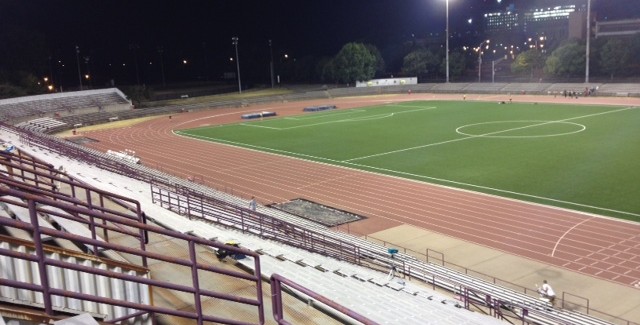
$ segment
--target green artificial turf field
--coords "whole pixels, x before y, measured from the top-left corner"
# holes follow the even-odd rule
[[[311,160],[478,191],[509,197],[633,220],[640,221],[640,108],[524,103],[416,101],[345,110],[336,110],[302,114],[298,116],[247,121],[235,124],[179,131],[182,135]]]

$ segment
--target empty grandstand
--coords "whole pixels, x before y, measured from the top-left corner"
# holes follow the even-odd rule
[[[50,94],[4,99],[0,100],[0,116],[3,121],[7,121],[13,124],[27,121],[34,118],[41,118],[45,117],[56,118],[73,115],[80,115],[92,112],[112,112],[129,110],[133,107],[130,100],[119,90],[115,88]]]
[[[44,134],[71,125],[49,117],[40,117],[42,108],[23,116],[27,121],[2,125],[2,137],[13,149],[0,154],[0,255],[1,263],[0,317],[16,322],[24,318],[43,323],[85,314],[100,322],[128,324],[173,324],[187,320],[194,323],[259,324],[271,322],[265,314],[271,301],[275,321],[282,323],[287,319],[306,324],[353,323],[425,324],[427,319],[434,324],[499,324],[506,321],[534,324],[611,324],[606,321],[567,309],[552,308],[533,292],[499,285],[438,264],[424,261],[404,252],[396,253],[385,247],[348,234],[341,233],[282,211],[260,205],[255,213],[248,209],[246,200],[139,165],[136,161],[96,151]],[[579,84],[466,84],[414,85],[416,90],[450,93],[476,92],[517,93],[521,91],[542,93],[584,86]],[[65,117],[100,116],[86,123],[107,122],[95,106],[81,108],[77,106]],[[296,96],[301,99],[326,98],[328,93],[362,95],[360,89],[312,92]],[[601,84],[592,86],[608,92],[625,91],[634,87]],[[72,101],[95,104],[95,93],[84,92],[70,97],[88,97]],[[149,110],[147,114],[190,110],[184,106]],[[216,260],[215,253],[222,249],[236,258]],[[2,111],[5,122],[15,117],[8,105]],[[208,106],[244,106],[232,101]],[[283,96],[255,101],[282,101]],[[383,90],[404,93],[405,88]]]

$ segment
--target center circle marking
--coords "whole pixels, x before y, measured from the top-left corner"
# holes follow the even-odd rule
[[[585,125],[572,122],[562,121],[553,121],[531,120],[513,120],[511,121],[494,121],[477,123],[464,125],[456,128],[456,133],[467,136],[472,137],[499,138],[534,138],[549,137],[569,135],[581,132],[587,129]],[[577,129],[572,131],[566,132],[537,135],[500,135],[498,134],[530,128],[534,128],[540,126],[549,125],[552,124],[565,124],[577,127]],[[479,125],[500,124],[507,124],[510,123],[512,124],[517,123],[532,123],[528,125],[490,132],[483,134],[475,134],[464,132],[463,129]]]

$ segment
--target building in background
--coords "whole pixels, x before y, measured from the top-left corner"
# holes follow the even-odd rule
[[[584,39],[586,35],[586,5],[579,1],[572,3],[559,0],[555,2],[549,1],[543,4],[538,2],[533,5],[523,2],[519,8],[512,4],[506,7],[504,11],[495,11],[484,14],[484,27],[488,38],[502,43],[519,44],[529,39],[537,39],[543,36],[548,47],[554,47],[561,42],[570,38]]]
[[[628,20],[606,21],[596,22],[595,27],[595,37],[628,37],[640,33],[640,19],[626,19]]]

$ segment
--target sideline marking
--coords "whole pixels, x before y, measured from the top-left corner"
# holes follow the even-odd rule
[[[567,230],[557,241],[551,253],[551,257],[554,257],[555,252],[559,244],[564,238],[567,234],[577,227],[588,221],[592,220],[595,217],[590,217],[576,224]]]
[[[376,115],[362,116],[351,118],[321,122],[308,124],[304,124],[295,126],[279,128],[280,127],[270,127],[257,125],[250,123],[240,123],[239,125],[243,126],[256,127],[261,127],[280,131],[284,130],[288,130],[300,128],[310,127],[320,125],[352,122],[356,122],[379,119],[392,117],[397,114],[411,113],[433,109],[437,107],[423,107],[418,109],[385,113],[377,114]],[[336,115],[324,115],[330,117]],[[321,119],[321,116],[316,117]],[[307,120],[305,119],[297,119],[300,120]],[[291,120],[296,120],[294,119],[288,118]],[[315,116],[310,118],[316,118]]]
[[[357,171],[371,172],[370,170],[380,171],[388,173],[383,175],[389,176],[400,175],[409,176],[419,179],[431,180],[479,189],[482,189],[495,192],[511,194],[517,196],[564,204],[597,210],[601,211],[612,212],[635,217],[640,217],[640,214],[578,203],[534,195],[499,189],[485,186],[466,183],[423,175],[415,174],[349,162],[335,160],[333,159],[275,149],[254,145],[203,136],[177,134],[186,137],[200,139],[205,141],[214,142],[237,146],[237,147],[252,148],[255,150],[272,154],[277,154],[291,158],[303,159],[302,157],[310,159],[309,161],[314,162],[324,161],[329,163],[333,166],[350,168],[342,165],[351,165]],[[622,219],[604,216],[597,216],[605,218],[612,219],[618,222],[622,222],[627,221]],[[590,213],[585,211],[573,210],[583,215],[589,215]],[[541,203],[520,200],[529,204],[543,204]],[[491,196],[497,195],[484,192],[478,192],[478,193]],[[463,191],[468,189],[456,187],[452,188]],[[550,206],[557,209],[567,209],[557,206]],[[446,185],[436,183],[431,185],[446,186]],[[504,199],[514,199],[507,197],[501,197]],[[404,177],[403,179],[411,180],[413,179]]]
[[[279,131],[284,129],[279,128],[266,126],[254,124],[248,123],[240,123],[239,125],[251,127],[262,128],[275,130]]]
[[[636,108],[637,107],[626,107],[626,108],[591,114],[575,117],[560,120],[550,121],[540,123],[498,131],[491,132],[483,134],[472,136],[468,136],[464,138],[460,138],[434,143],[417,146],[385,152],[366,156],[358,157],[353,158],[342,161],[344,162],[349,162],[359,160],[391,154],[434,146],[449,143],[466,140],[473,139],[490,136],[496,134],[534,127],[545,125],[553,123],[567,122],[567,121],[606,114],[619,112]]]
[[[326,111],[319,114],[309,115],[303,115],[300,117],[285,117],[282,119],[291,120],[301,120],[301,121],[305,120],[318,119],[322,118],[329,117],[344,115],[348,115],[354,113],[358,113],[367,112],[367,110],[365,109],[347,109],[349,110],[337,111]]]

